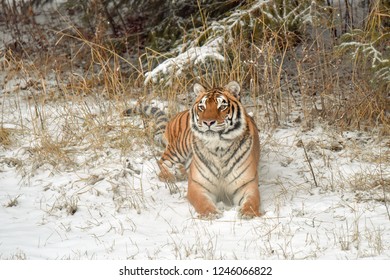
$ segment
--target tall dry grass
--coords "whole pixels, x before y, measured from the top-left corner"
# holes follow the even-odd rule
[[[90,37],[70,22],[60,31],[54,32],[49,25],[50,34],[56,34],[53,42],[47,40],[47,52],[36,53],[20,44],[20,50],[10,48],[2,51],[3,70],[8,72],[6,80],[11,80],[17,76],[26,81],[20,100],[24,98],[28,100],[28,118],[33,121],[27,124],[23,118],[19,120],[22,133],[30,133],[37,144],[30,151],[36,158],[37,162],[47,162],[55,166],[59,163],[71,166],[76,162],[75,150],[86,144],[98,154],[98,150],[105,146],[119,149],[122,155],[128,153],[135,141],[152,143],[150,132],[121,118],[120,113],[134,101],[147,103],[154,99],[166,102],[167,111],[172,114],[188,106],[193,98],[191,92],[194,81],[209,86],[221,86],[234,79],[242,85],[243,101],[254,115],[260,127],[274,128],[292,122],[300,124],[306,129],[312,128],[318,121],[327,123],[341,130],[354,129],[378,130],[384,135],[388,135],[390,125],[387,86],[376,87],[371,81],[369,73],[361,68],[361,64],[347,59],[346,55],[334,50],[337,42],[332,36],[336,23],[323,18],[315,25],[297,30],[286,22],[278,24],[268,22],[259,14],[256,27],[251,30],[240,27],[234,29],[222,49],[223,61],[208,62],[189,67],[181,76],[172,75],[169,87],[162,83],[144,84],[146,72],[151,72],[156,65],[169,56],[147,48],[136,60],[128,55],[118,53],[113,42],[100,33]],[[202,42],[209,24],[204,16],[202,28],[189,31],[182,43],[192,40]],[[3,111],[1,118],[1,143],[8,143],[13,132],[3,127],[5,116]],[[51,104],[61,102],[62,110],[57,112]],[[368,15],[378,21],[379,10]],[[41,25],[35,32],[42,33],[42,38],[46,38]],[[2,95],[3,105],[7,103],[7,95]],[[374,26],[373,21],[367,20],[367,25]],[[19,111],[24,116],[26,112]]]

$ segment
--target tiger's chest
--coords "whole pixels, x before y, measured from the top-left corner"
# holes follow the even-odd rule
[[[243,169],[250,156],[252,143],[252,139],[248,133],[236,139],[227,141],[225,140],[212,139],[209,141],[204,141],[194,138],[193,141],[193,156],[191,166],[197,172],[192,172],[197,175],[197,180],[201,181],[217,192],[222,191],[227,191],[224,189],[233,189],[237,186],[242,185],[239,183],[245,179],[240,177],[243,173]]]

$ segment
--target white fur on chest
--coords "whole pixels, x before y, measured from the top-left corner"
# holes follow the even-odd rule
[[[241,183],[239,176],[241,169],[239,161],[244,161],[249,156],[250,152],[251,140],[247,139],[243,141],[244,135],[232,141],[222,140],[218,138],[213,139],[209,137],[209,141],[197,141],[197,150],[194,154],[198,157],[198,164],[202,166],[206,174],[203,174],[207,179],[212,187],[220,189],[232,188],[234,189],[236,185],[240,185]]]

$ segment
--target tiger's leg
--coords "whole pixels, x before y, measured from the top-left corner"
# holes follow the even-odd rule
[[[172,182],[184,180],[187,178],[187,173],[183,163],[179,162],[176,157],[171,157],[172,153],[170,151],[168,146],[158,163],[160,170],[160,172],[158,176],[161,181],[168,182]]]
[[[260,205],[260,195],[258,187],[258,180],[256,179],[250,182],[235,195],[233,199],[235,204],[240,206],[240,214],[242,218],[250,219],[257,216],[261,216],[259,211]]]
[[[168,161],[163,161],[165,160],[161,159],[158,161],[159,169],[160,167],[160,172],[158,176],[161,181],[166,182],[174,182],[176,181],[176,177],[173,175],[172,168],[173,164],[172,163]]]
[[[197,182],[191,179],[191,176],[189,179],[188,186],[187,199],[195,209],[201,218],[216,218],[220,217],[221,213],[217,208],[215,204],[216,198],[213,194],[206,189]]]

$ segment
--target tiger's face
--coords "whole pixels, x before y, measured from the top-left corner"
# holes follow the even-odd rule
[[[224,139],[231,139],[236,137],[242,132],[246,125],[244,109],[239,100],[239,96],[240,86],[235,82],[231,82],[224,88],[215,88],[208,90],[206,90],[197,83],[194,87],[194,92],[198,94],[198,95],[191,111],[191,127],[196,136],[203,138],[209,138],[218,137]]]

